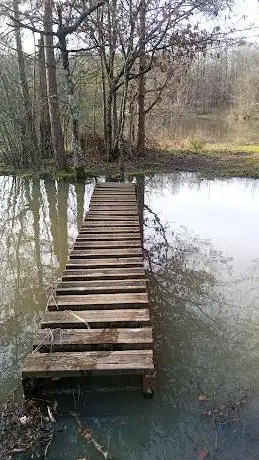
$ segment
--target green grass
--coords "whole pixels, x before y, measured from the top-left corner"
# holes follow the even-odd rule
[[[188,169],[188,164],[193,166],[191,170],[199,171],[205,175],[223,177],[246,177],[259,178],[259,145],[245,144],[215,143],[204,143],[200,150],[193,148],[193,144],[186,142],[181,148],[177,148],[174,146],[170,147],[164,151],[167,155],[172,155],[179,163],[183,163],[182,167]]]
[[[244,177],[259,178],[259,145],[246,144],[208,143],[203,142],[198,139],[189,139],[184,142],[182,142],[177,145],[170,144],[158,146],[146,152],[146,156],[139,159],[135,158],[125,163],[125,175],[134,175],[141,174],[145,175],[156,174],[163,172],[169,173],[175,171],[190,171],[199,173],[202,177]],[[14,175],[29,179],[37,177],[42,178],[51,177],[60,181],[74,182],[78,180],[85,180],[102,175],[108,175],[114,177],[120,177],[120,167],[119,163],[115,163],[89,164],[87,168],[68,168],[64,171],[56,172],[54,166],[44,161],[41,166],[37,171],[29,170],[16,170],[11,167],[4,167],[0,168],[0,175]]]

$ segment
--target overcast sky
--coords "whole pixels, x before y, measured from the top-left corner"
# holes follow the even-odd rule
[[[239,32],[240,35],[246,38],[251,41],[259,41],[259,0],[236,0],[231,14],[227,13],[221,18],[220,22],[223,29],[228,30],[232,28],[238,29],[244,32]],[[25,41],[24,44],[25,51],[29,52],[33,52],[33,43],[31,34],[29,32],[24,34]],[[244,29],[248,28],[253,27],[250,31]],[[218,18],[215,24],[218,24]]]

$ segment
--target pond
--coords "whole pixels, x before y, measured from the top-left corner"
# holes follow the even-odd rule
[[[200,139],[205,142],[210,143],[227,143],[236,145],[239,144],[259,144],[259,125],[258,120],[244,121],[239,121],[227,116],[223,114],[210,114],[201,116],[185,117],[177,119],[173,115],[171,120],[167,120],[169,115],[167,111],[166,120],[161,120],[161,116],[156,116],[156,119],[152,119],[152,122],[150,126],[150,137],[152,138],[154,131],[154,126],[158,126],[155,132],[161,142],[166,142],[171,140],[178,139],[181,141],[189,138]],[[159,119],[161,122],[159,126],[156,125]]]
[[[257,459],[259,449],[259,291],[258,287],[259,273],[259,182],[251,179],[202,180],[194,173],[173,173],[137,178],[137,183],[144,196],[144,231],[146,254],[146,266],[150,276],[149,287],[151,292],[157,375],[157,386],[153,400],[144,400],[140,392],[129,389],[112,391],[107,388],[89,393],[78,391],[71,395],[60,395],[58,409],[60,414],[56,426],[56,434],[46,457],[53,460],[100,459],[100,454],[92,447],[87,446],[78,430],[72,411],[78,413],[83,426],[91,427],[97,440],[107,448],[115,460],[177,460],[203,458],[209,453],[211,459]],[[52,181],[30,181],[9,177],[0,177],[0,256],[1,260],[0,359],[0,396],[2,400],[19,384],[21,362],[30,347],[48,296],[65,266],[66,260],[89,202],[94,183],[78,184],[56,183]]]

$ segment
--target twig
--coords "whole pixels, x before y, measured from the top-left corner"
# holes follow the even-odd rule
[[[56,421],[51,411],[50,406],[47,406],[47,410],[49,418],[53,424],[54,423],[56,422]]]
[[[52,432],[52,436],[51,434],[48,444],[46,446],[44,453],[44,458],[48,457],[47,456],[47,453],[52,442],[54,434]]]

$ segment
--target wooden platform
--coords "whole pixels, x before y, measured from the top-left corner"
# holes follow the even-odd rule
[[[39,379],[51,379],[81,376],[123,374],[140,375],[143,380],[143,389],[146,394],[153,394],[154,367],[152,330],[150,324],[149,303],[144,268],[135,185],[116,183],[98,183],[95,188],[91,199],[90,206],[75,242],[61,280],[58,284],[54,296],[49,303],[41,323],[41,328],[35,336],[32,353],[28,355],[24,363],[22,373],[25,395],[30,392]]]

